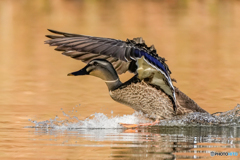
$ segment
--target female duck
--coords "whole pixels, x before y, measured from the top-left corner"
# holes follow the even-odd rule
[[[129,106],[138,111],[142,111],[143,113],[147,114],[149,118],[156,120],[155,124],[161,119],[171,118],[171,117],[192,112],[207,112],[202,109],[192,100],[179,90],[173,86],[170,76],[171,73],[166,63],[164,58],[159,57],[156,53],[154,46],[148,47],[144,42],[142,38],[137,38],[130,40],[124,41],[106,38],[94,37],[67,33],[50,30],[48,30],[61,36],[51,35],[46,36],[52,39],[45,41],[52,46],[59,46],[55,49],[59,51],[64,51],[63,54],[82,61],[88,64],[82,69],[76,72],[71,73],[68,75],[92,75],[103,79],[108,87],[110,95],[115,101]],[[135,76],[128,81],[122,84],[117,75],[127,72],[128,71],[135,73]]]

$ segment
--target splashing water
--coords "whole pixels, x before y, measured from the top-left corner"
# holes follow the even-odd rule
[[[89,128],[122,128],[122,127],[119,123],[137,124],[142,123],[148,123],[152,121],[147,119],[146,119],[142,113],[140,112],[135,112],[131,115],[115,116],[116,117],[111,116],[110,118],[105,115],[106,114],[100,113],[96,113],[91,115],[87,118],[83,120],[79,120],[76,116],[72,116],[67,114],[63,111],[63,115],[69,118],[62,120],[57,116],[53,119],[48,120],[39,122],[30,119],[28,120],[36,125],[32,127],[35,128],[44,128],[63,129],[68,129]],[[113,114],[113,111],[111,111],[111,114]]]
[[[53,119],[48,120],[39,122],[31,120],[28,120],[36,125],[31,128],[45,128],[62,129],[60,130],[66,129],[93,128],[97,129],[98,128],[123,128],[119,123],[135,124],[144,123],[148,123],[152,121],[145,118],[142,112],[135,112],[131,115],[115,116],[116,117],[111,116],[109,119],[105,114],[101,113],[96,113],[83,120],[79,120],[76,116],[72,116],[67,114],[63,111],[63,116],[69,117],[66,119],[62,120],[57,116]],[[213,114],[205,113],[194,112],[187,115],[181,116],[177,116],[171,119],[165,120],[161,120],[158,126],[182,126],[205,125],[233,125],[235,126],[240,124],[240,105],[238,105],[233,109],[225,112],[221,112]],[[113,111],[110,112],[113,114]]]
[[[182,125],[180,126],[193,125],[232,125],[237,126],[235,125],[240,125],[240,105],[238,104],[234,109],[224,112],[218,112],[213,114],[205,113],[201,113],[197,112],[191,113],[187,115],[181,116],[177,116],[172,119],[168,120],[162,120],[160,124],[158,125],[163,126],[177,126]]]

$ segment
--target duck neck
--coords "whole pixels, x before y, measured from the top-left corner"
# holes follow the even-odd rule
[[[116,79],[112,80],[106,80],[105,82],[108,87],[109,91],[117,89],[122,83],[119,79],[118,76]]]

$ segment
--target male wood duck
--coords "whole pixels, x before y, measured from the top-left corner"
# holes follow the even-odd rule
[[[135,110],[140,111],[147,115],[148,118],[155,120],[155,122],[147,124],[131,125],[133,124],[121,124],[126,127],[134,127],[148,125],[153,125],[157,123],[162,119],[168,119],[178,115],[182,115],[194,112],[207,112],[201,108],[191,99],[177,88],[173,86],[171,77],[170,76],[171,72],[168,66],[165,62],[165,58],[159,57],[153,45],[149,47],[147,46],[142,38],[135,38],[132,40],[123,41],[114,39],[88,36],[61,32],[49,29],[50,32],[57,34],[58,35],[47,35],[45,36],[51,39],[44,42],[52,46],[58,46],[55,50],[64,52],[62,54],[87,63],[87,64],[83,69],[68,74],[69,76],[88,75],[92,75],[100,78],[104,80],[109,90],[109,93],[113,100],[131,107]],[[128,71],[135,74],[131,79],[124,83],[120,81],[118,76],[119,75]]]

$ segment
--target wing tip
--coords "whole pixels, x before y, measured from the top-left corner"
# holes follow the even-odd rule
[[[49,31],[56,34],[63,34],[63,32],[58,31],[51,29],[46,29]]]
[[[45,35],[45,37],[50,38],[52,39],[52,35]]]
[[[44,44],[49,44],[49,43],[48,39],[47,41],[44,41]]]

